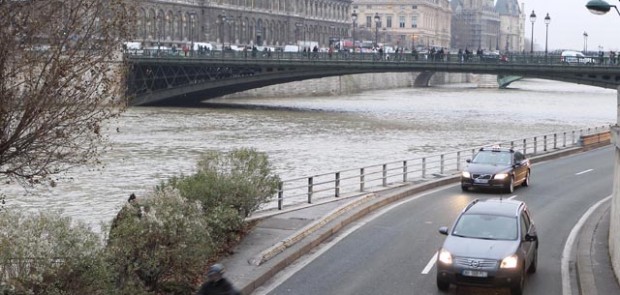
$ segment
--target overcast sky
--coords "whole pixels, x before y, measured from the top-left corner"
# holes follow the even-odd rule
[[[545,36],[546,26],[544,21],[545,15],[549,13],[551,21],[548,27],[548,50],[567,49],[584,50],[584,38],[583,33],[588,32],[587,45],[588,51],[597,51],[600,45],[606,51],[611,50],[620,51],[620,15],[613,9],[605,15],[595,15],[589,12],[585,7],[588,0],[518,0],[525,5],[525,37],[530,40],[532,32],[532,24],[528,17],[534,9],[537,18],[534,24],[534,34],[535,50],[545,51]],[[620,6],[620,1],[614,0],[606,0],[609,4]]]

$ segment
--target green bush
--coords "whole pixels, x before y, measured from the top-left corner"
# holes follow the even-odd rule
[[[103,257],[103,246],[99,235],[84,224],[79,222],[72,222],[70,218],[63,217],[60,212],[27,213],[13,210],[5,210],[0,213],[0,276],[0,294],[108,294],[111,286],[110,273]]]
[[[119,215],[120,219],[115,221],[115,227],[111,229],[107,246],[109,260],[115,271],[117,294],[188,294],[194,289],[196,278],[201,277],[206,263],[213,253],[213,244],[208,229],[211,225],[205,216],[201,204],[195,201],[190,201],[180,196],[177,191],[169,189],[158,190],[151,195],[143,197],[138,201],[141,213]]]

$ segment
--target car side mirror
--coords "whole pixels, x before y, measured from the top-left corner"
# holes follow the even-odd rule
[[[466,163],[471,163],[471,159],[466,159]]]
[[[444,226],[443,226],[439,228],[439,233],[444,235],[448,235],[448,227]]]
[[[527,233],[525,237],[525,241],[531,242],[536,241],[537,241],[537,235],[534,233]]]

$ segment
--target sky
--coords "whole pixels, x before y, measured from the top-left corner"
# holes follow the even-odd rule
[[[620,51],[620,16],[613,7],[611,11],[604,15],[595,15],[589,12],[585,6],[589,0],[518,0],[525,5],[524,11],[526,15],[525,26],[525,37],[530,40],[532,33],[532,25],[529,16],[534,9],[537,18],[534,24],[534,42],[535,50],[545,51],[545,43],[546,25],[544,19],[548,12],[551,19],[548,28],[548,50],[565,49],[584,50],[584,38],[583,33],[587,31],[587,51],[598,51],[600,45],[604,51]],[[608,4],[620,6],[620,0],[606,0]]]

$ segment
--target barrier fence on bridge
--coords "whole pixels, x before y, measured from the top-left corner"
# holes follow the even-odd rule
[[[413,53],[409,52],[389,53],[367,52],[361,53],[343,52],[293,52],[271,51],[231,51],[212,50],[204,51],[194,51],[184,52],[180,50],[160,50],[127,50],[123,53],[128,57],[162,59],[197,59],[248,60],[279,60],[314,61],[318,62],[325,61],[362,61],[419,62],[488,63],[545,64],[562,64],[574,66],[613,65],[620,64],[619,60],[605,56],[591,56],[563,58],[560,53],[521,53],[515,52],[501,53],[487,53],[480,55],[472,54],[468,55],[455,52],[447,52],[443,54],[426,52]]]
[[[471,158],[481,147],[495,146],[508,147],[520,151],[529,157],[583,145],[586,137],[588,141],[587,145],[608,141],[610,136],[592,136],[609,131],[609,126],[598,127],[547,134],[475,147],[469,149],[454,151],[405,160],[386,163],[299,178],[284,180],[280,182],[276,199],[278,209],[282,210],[286,202],[290,205],[304,202],[311,203],[328,198],[336,198],[357,195],[381,190],[398,185],[419,183],[453,175],[461,171],[466,164],[466,160]]]

